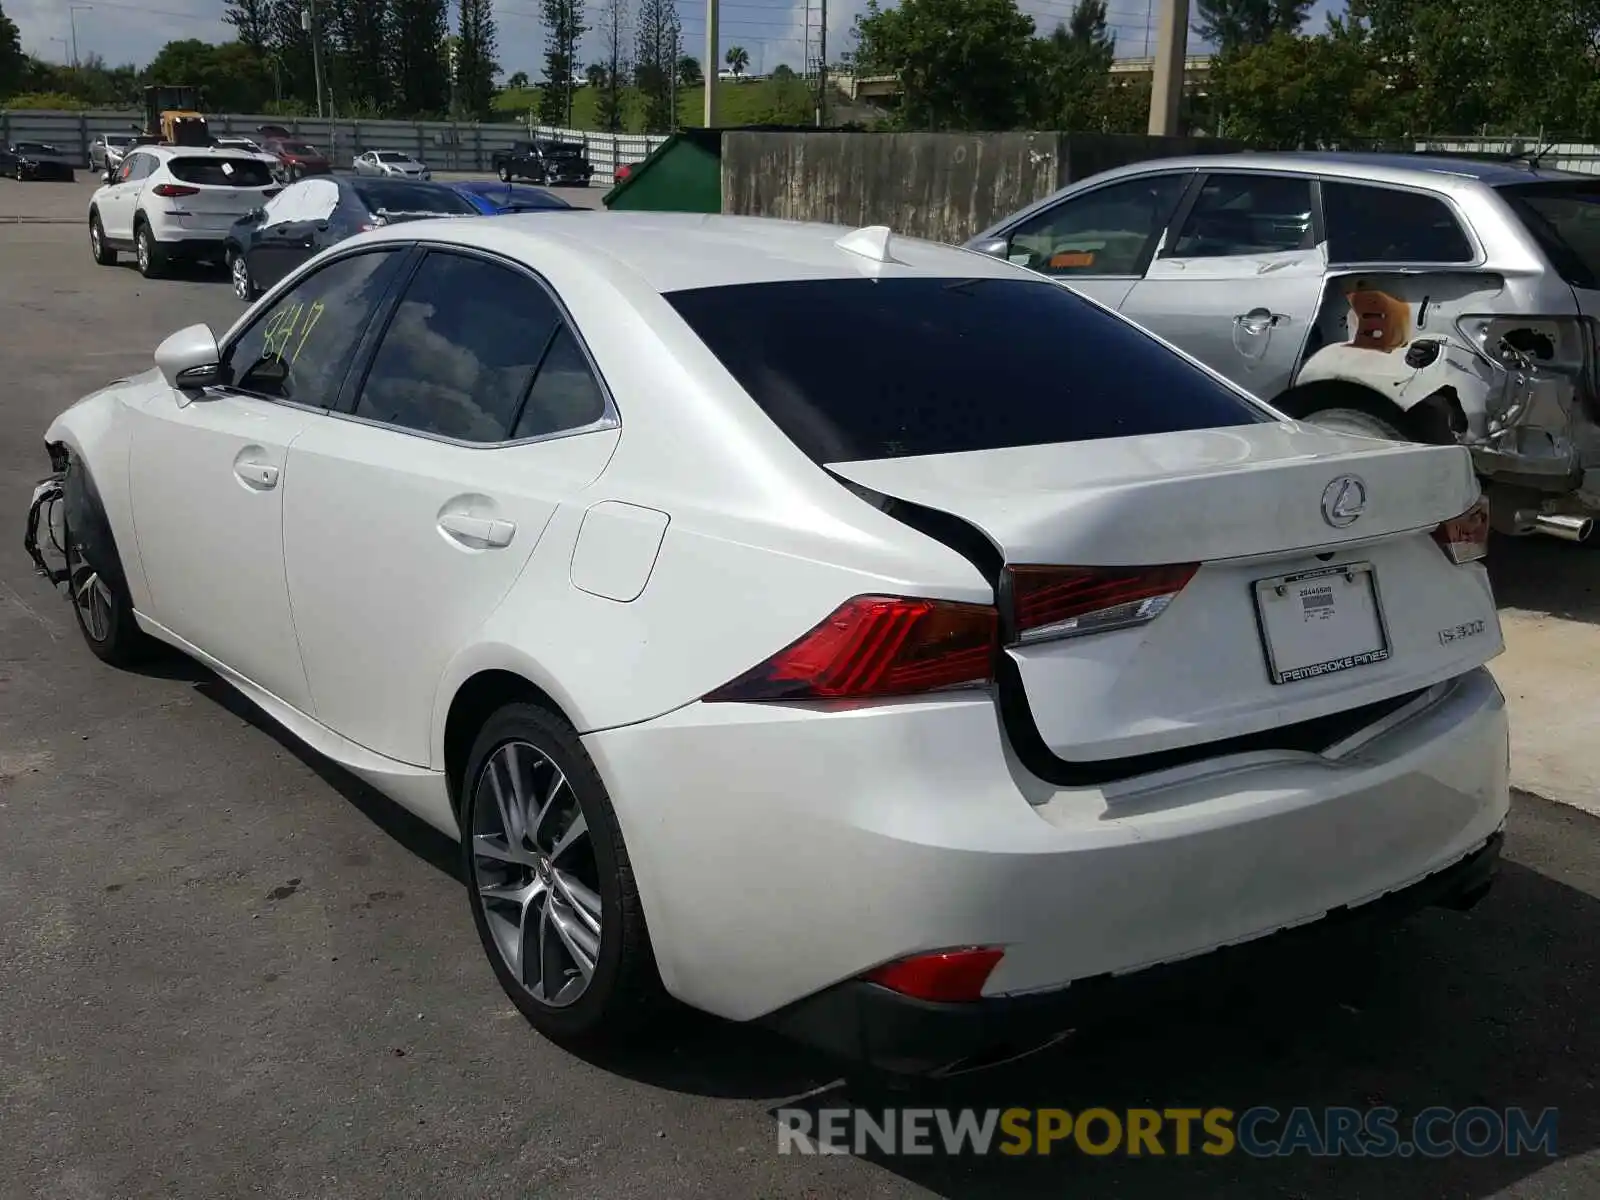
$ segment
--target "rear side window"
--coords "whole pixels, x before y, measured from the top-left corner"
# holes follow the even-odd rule
[[[1341,263],[1389,262],[1453,264],[1474,262],[1476,253],[1448,205],[1437,197],[1391,188],[1323,181],[1322,196],[1330,261]]]
[[[420,433],[481,444],[553,434],[589,425],[603,415],[603,401],[596,381],[551,296],[533,279],[508,267],[470,256],[431,252],[412,278],[379,346],[355,410],[357,416]]]
[[[168,171],[179,181],[195,185],[255,188],[271,186],[274,182],[270,166],[263,162],[247,158],[198,157],[194,158],[175,158],[168,163]]]
[[[1115,314],[1051,282],[1025,279],[862,278],[756,284],[673,292],[665,297],[773,421],[816,463],[830,463],[1103,439],[1257,423],[1271,420],[1261,409]]]
[[[1586,182],[1550,183],[1508,186],[1499,190],[1566,282],[1585,289],[1600,289],[1600,184]]]
[[[1168,257],[1187,258],[1255,256],[1313,248],[1314,242],[1310,180],[1305,178],[1261,174],[1215,175],[1207,176]]]
[[[355,191],[369,212],[376,214],[472,214],[476,212],[469,202],[448,187],[400,180],[370,179],[352,183]]]

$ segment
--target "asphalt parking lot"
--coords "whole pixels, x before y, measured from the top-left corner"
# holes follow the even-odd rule
[[[60,408],[110,379],[145,368],[159,339],[196,320],[224,329],[241,310],[221,272],[158,282],[91,263],[83,221],[89,185],[0,185],[0,519],[15,522],[0,542],[0,1131],[0,1197],[515,1197],[1075,1197],[1560,1198],[1600,1194],[1600,1021],[1600,828],[1594,722],[1600,703],[1600,553],[1546,541],[1495,545],[1494,560],[1510,649],[1495,666],[1515,710],[1517,798],[1497,889],[1472,913],[1428,912],[1381,936],[1330,938],[1313,953],[1252,956],[1214,982],[1015,1066],[911,1093],[903,1103],[1069,1108],[1354,1105],[1560,1108],[1558,1159],[1091,1158],[1071,1151],[1048,1159],[779,1155],[774,1107],[816,1089],[810,1107],[852,1099],[829,1065],[762,1033],[684,1016],[647,1046],[591,1063],[535,1036],[499,991],[473,936],[451,845],[345,774],[292,743],[227,687],[179,660],[136,675],[102,667],[81,644],[65,602],[32,573],[20,542],[29,489],[48,470],[40,435]]]

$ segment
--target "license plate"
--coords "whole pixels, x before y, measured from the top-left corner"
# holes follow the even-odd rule
[[[1324,568],[1255,582],[1254,587],[1257,615],[1271,682],[1280,686],[1389,660],[1391,651],[1382,614],[1374,568],[1368,562]]]

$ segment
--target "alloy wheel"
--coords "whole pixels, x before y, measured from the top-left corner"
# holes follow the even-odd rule
[[[94,257],[98,259],[102,253],[102,239],[100,226],[98,221],[91,221],[90,226],[91,247]]]
[[[571,784],[555,763],[532,743],[516,739],[502,744],[487,759],[475,785],[472,828],[472,882],[496,947],[510,974],[535,1001],[551,1008],[567,1008],[587,992],[599,957],[603,920],[597,865],[585,813]]]
[[[105,643],[113,632],[114,614],[114,600],[110,589],[99,572],[85,562],[75,545],[69,540],[67,549],[68,563],[68,576],[72,602],[77,611],[85,633],[95,642]]]
[[[251,285],[247,262],[242,254],[237,253],[232,256],[230,267],[233,289],[236,295],[240,300],[248,302],[251,298]]]
[[[148,272],[150,265],[151,253],[148,231],[142,228],[137,238],[136,252],[138,264],[141,272]]]

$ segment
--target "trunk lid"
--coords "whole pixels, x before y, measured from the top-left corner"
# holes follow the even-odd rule
[[[987,535],[1008,565],[1135,568],[1198,564],[1160,614],[1133,627],[1032,641],[1013,638],[1005,651],[1036,735],[1058,760],[1081,763],[1138,757],[1252,735],[1374,705],[1436,684],[1482,664],[1501,650],[1499,627],[1485,571],[1453,564],[1431,537],[1433,527],[1470,509],[1480,493],[1465,449],[1372,441],[1290,424],[1265,424],[963,453],[829,464],[834,475],[878,493],[959,518]],[[1004,621],[1014,619],[1013,600],[1004,583],[999,590]]]

